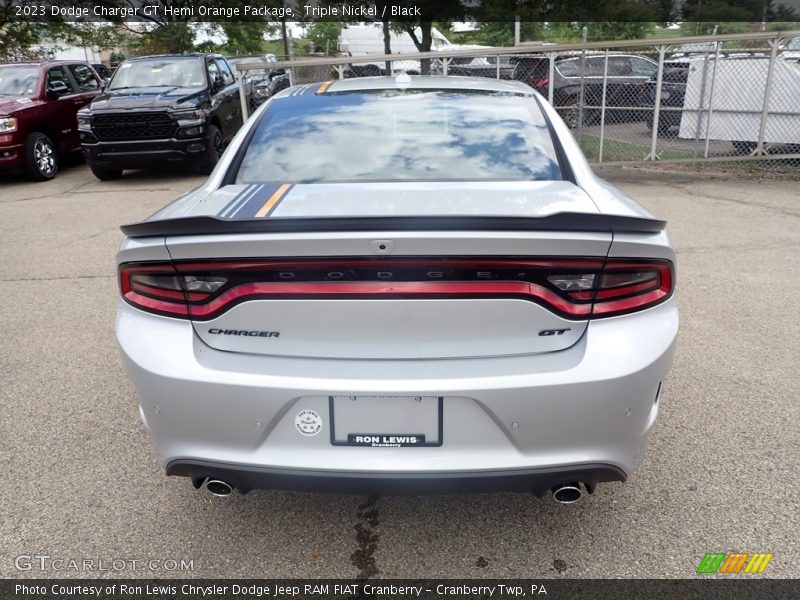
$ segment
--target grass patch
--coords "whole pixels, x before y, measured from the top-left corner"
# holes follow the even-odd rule
[[[603,162],[633,160],[643,160],[650,152],[650,145],[635,144],[606,138],[603,143]],[[600,142],[599,137],[587,135],[583,135],[579,141],[580,147],[589,161],[597,162],[599,158]],[[690,150],[656,148],[660,159],[673,159],[692,158],[693,154]]]

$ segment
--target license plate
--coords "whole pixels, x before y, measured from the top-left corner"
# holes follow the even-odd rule
[[[384,448],[421,447],[442,446],[442,422],[443,398],[434,396],[329,396],[331,442],[333,445]]]

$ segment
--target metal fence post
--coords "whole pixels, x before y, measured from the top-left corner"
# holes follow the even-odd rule
[[[245,91],[246,89],[244,82],[245,75],[248,71],[242,71],[238,82],[239,92],[242,114],[242,123],[246,122],[249,117],[249,108]]]
[[[583,133],[584,110],[585,100],[585,82],[586,60],[586,49],[581,50],[580,69],[580,83],[578,105],[578,111],[576,128],[577,130],[577,139],[582,141]]]
[[[450,60],[449,58],[442,58],[441,60],[442,66],[442,70],[443,76],[447,76],[448,74],[448,67]]]
[[[713,104],[715,85],[716,80],[717,66],[719,62],[721,43],[716,41],[716,48],[712,73],[711,86],[709,92],[709,103],[705,126],[705,139],[704,158],[708,157],[710,137],[710,124],[713,111]]]
[[[657,141],[660,118],[661,99],[662,93],[664,65],[664,61],[668,46],[663,45],[656,48],[659,54],[656,88],[656,93],[654,103],[653,125],[652,132],[650,153],[646,156],[644,160],[656,161],[658,158],[656,151],[657,147]]]
[[[607,47],[605,50],[603,79],[601,103],[600,130],[598,159],[598,163],[602,163],[604,142],[606,108],[607,85],[609,50]]]
[[[777,58],[777,52],[780,39],[777,37],[769,41],[771,49],[770,59],[765,86],[764,99],[761,117],[759,132],[755,154],[757,156],[765,154],[764,149],[764,138],[766,130],[767,121],[774,68]]]
[[[339,80],[344,79],[344,75],[345,65],[334,65],[334,68],[337,73],[338,77]]]
[[[496,63],[496,77],[499,81],[501,78],[500,59],[500,55],[495,57]]]
[[[556,55],[550,52],[548,55],[549,60],[548,81],[548,102],[553,105],[554,92],[553,90],[554,86],[555,66],[555,61]]]

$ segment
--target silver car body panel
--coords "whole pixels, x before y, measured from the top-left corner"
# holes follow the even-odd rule
[[[606,464],[627,475],[638,468],[659,409],[659,394],[671,364],[678,328],[677,300],[673,294],[665,302],[638,312],[601,319],[567,319],[538,304],[518,299],[253,299],[236,305],[214,319],[193,321],[143,312],[120,299],[116,327],[124,364],[137,389],[141,414],[165,467],[186,462],[346,476],[486,474]],[[120,247],[117,263],[311,257],[537,257],[676,260],[667,232],[532,230],[410,230],[269,232],[127,237]],[[653,215],[592,173],[577,144],[554,110],[537,98],[569,160],[573,181],[531,182],[336,183],[298,184],[285,191],[269,218],[497,216],[538,218],[565,212],[650,219]],[[300,92],[290,87],[265,103],[239,132],[208,181],[150,217],[148,222],[209,216],[248,220],[275,190],[223,182],[238,146],[271,103]],[[414,87],[481,89],[536,96],[525,84],[483,78],[411,78]],[[423,447],[343,447],[349,433],[424,433],[429,444]],[[328,88],[331,92],[396,86],[393,78],[337,80]],[[278,337],[222,336],[210,330],[280,330]],[[440,431],[431,425],[433,403],[441,398]],[[309,414],[316,419],[304,432],[300,419]],[[388,417],[399,423],[396,431],[385,432]],[[385,252],[376,250],[376,242],[389,242]]]
[[[120,302],[116,328],[127,370],[138,389],[143,417],[164,466],[183,458],[291,469],[320,469],[347,472],[420,472],[505,470],[596,463],[615,465],[630,475],[639,465],[658,411],[657,392],[669,369],[678,323],[675,299],[641,313],[591,322],[580,341],[565,351],[531,356],[425,361],[377,361],[266,357],[215,350],[200,341],[189,322],[149,315],[144,320],[140,311]],[[447,407],[444,413],[444,445],[434,448],[330,448],[330,395],[395,396],[443,396]],[[322,416],[322,430],[315,436],[299,435],[294,424],[297,414],[308,409]]]

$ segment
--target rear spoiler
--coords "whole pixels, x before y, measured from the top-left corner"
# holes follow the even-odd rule
[[[666,221],[649,218],[585,213],[562,212],[542,217],[474,216],[390,216],[368,217],[286,217],[240,220],[206,216],[185,217],[141,222],[121,226],[122,233],[130,237],[204,235],[256,233],[345,232],[368,231],[450,231],[454,230],[507,231],[546,231],[551,230],[626,233],[657,233],[665,229]]]

